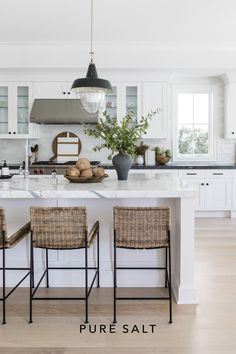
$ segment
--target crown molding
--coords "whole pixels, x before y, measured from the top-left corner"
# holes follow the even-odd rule
[[[98,42],[95,46],[95,61],[99,71],[103,69],[114,70],[137,70],[141,69],[150,70],[188,70],[201,71],[205,70],[214,75],[221,75],[225,72],[236,71],[236,47],[230,47],[226,46],[222,48],[215,46],[191,45],[186,43],[181,45],[167,43],[139,42],[108,43],[102,42]],[[22,69],[34,68],[41,69],[51,68],[60,69],[71,69],[75,68],[80,69],[86,69],[89,62],[89,42],[24,42],[18,43],[2,42],[0,45],[0,68],[7,69],[21,68]]]

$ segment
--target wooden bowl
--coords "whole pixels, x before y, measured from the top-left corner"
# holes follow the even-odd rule
[[[157,154],[156,155],[156,163],[161,164],[159,165],[164,165],[170,161],[171,157],[161,156],[163,155]]]
[[[64,177],[72,183],[96,183],[100,182],[105,178],[109,176],[106,174],[102,175],[104,176],[96,177],[97,176],[89,177],[76,177],[65,175]]]

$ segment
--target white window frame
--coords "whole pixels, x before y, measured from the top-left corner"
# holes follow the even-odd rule
[[[173,87],[173,133],[172,137],[173,145],[173,161],[216,161],[216,138],[218,118],[218,103],[219,91],[216,85],[206,85],[179,85]],[[209,147],[209,151],[207,155],[203,154],[196,155],[188,154],[182,156],[178,154],[178,137],[177,133],[178,125],[178,102],[177,98],[179,93],[190,93],[194,94],[201,93],[208,93],[211,98],[210,106],[209,129],[208,133]]]

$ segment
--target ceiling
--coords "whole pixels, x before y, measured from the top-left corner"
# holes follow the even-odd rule
[[[236,23],[235,19],[236,5],[236,0],[94,0],[95,15],[94,13],[95,50],[97,42],[125,42],[129,43],[142,42],[153,42],[163,45],[178,45],[183,43],[192,46],[197,45],[236,46]],[[8,0],[1,2],[1,13],[0,30],[0,42],[89,42],[90,0]]]

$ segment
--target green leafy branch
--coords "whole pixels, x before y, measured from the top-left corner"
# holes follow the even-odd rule
[[[122,120],[119,125],[117,117],[111,117],[107,112],[103,112],[103,118],[96,124],[95,128],[91,128],[88,124],[84,126],[84,130],[87,135],[102,139],[103,143],[94,147],[93,150],[95,151],[99,151],[104,148],[108,148],[111,152],[108,157],[110,160],[114,154],[118,152],[121,154],[128,154],[135,157],[136,150],[136,146],[137,142],[148,129],[149,123],[155,115],[159,113],[159,110],[156,111],[152,111],[145,116],[143,116],[139,122],[134,122],[134,115],[132,111],[130,111],[124,116]]]

